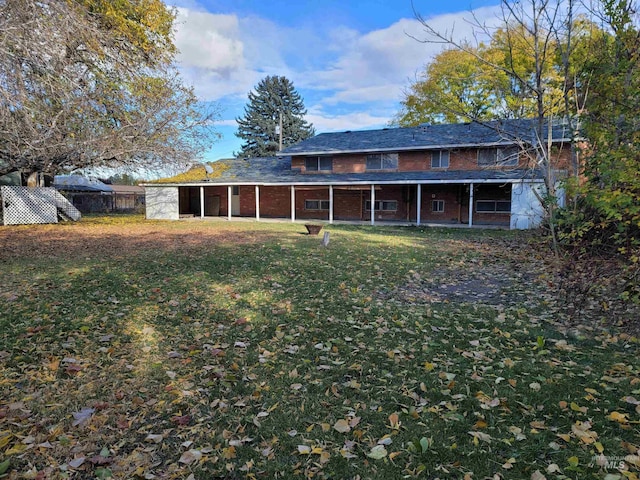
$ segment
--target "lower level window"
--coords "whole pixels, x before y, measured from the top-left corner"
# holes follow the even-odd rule
[[[444,200],[433,200],[432,203],[432,212],[439,213],[443,213],[444,211]]]
[[[393,200],[394,201],[384,200],[376,200],[374,206],[376,211],[397,211],[397,201]],[[371,211],[371,201],[367,200],[365,203],[365,211]]]
[[[483,213],[511,213],[511,202],[504,200],[478,200],[476,203],[476,212]]]
[[[305,210],[329,210],[329,201],[327,200],[305,200]]]

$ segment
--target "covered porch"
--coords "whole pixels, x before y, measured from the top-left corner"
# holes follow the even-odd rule
[[[222,217],[230,220],[243,218],[258,221],[266,219],[276,219],[293,221],[321,221],[330,224],[338,222],[377,224],[386,223],[414,225],[440,224],[470,226],[481,225],[510,226],[514,188],[512,183],[481,181],[483,182],[451,183],[429,181],[431,182],[351,184],[261,184],[198,185],[179,187],[179,217],[184,218]]]

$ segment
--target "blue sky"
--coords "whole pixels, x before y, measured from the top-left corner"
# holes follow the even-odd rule
[[[180,52],[177,61],[185,82],[193,86],[202,100],[216,103],[220,110],[220,118],[215,125],[222,137],[204,157],[208,161],[230,157],[241,148],[241,140],[237,138],[235,118],[242,115],[249,91],[266,75],[283,75],[290,79],[303,98],[308,111],[307,120],[314,124],[317,132],[379,128],[385,126],[398,110],[403,91],[442,46],[419,42],[410,37],[425,38],[423,28],[415,18],[413,7],[431,24],[442,30],[453,30],[457,38],[470,38],[469,9],[473,10],[478,18],[489,23],[497,17],[499,0],[454,0],[444,1],[407,0],[168,0],[178,11],[175,40]]]

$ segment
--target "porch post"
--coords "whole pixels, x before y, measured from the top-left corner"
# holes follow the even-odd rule
[[[257,184],[255,187],[255,191],[256,211],[256,221],[260,221],[260,192],[259,187]]]
[[[422,192],[422,186],[419,182],[417,185],[417,219],[416,223],[419,227],[421,223],[421,212]]]
[[[204,218],[205,214],[204,210],[205,206],[204,189],[204,188],[202,185],[200,188],[200,210],[201,208],[200,217],[203,218]]]
[[[228,187],[228,220],[231,220],[232,216],[232,187],[230,184]]]
[[[334,205],[334,197],[333,186],[329,184],[329,223],[333,225],[334,213],[334,209],[333,211]]]
[[[371,200],[370,198],[371,203],[370,216],[371,214],[370,222],[371,226],[375,224],[375,185],[371,183]]]
[[[473,212],[474,192],[474,185],[472,182],[469,187],[470,191],[469,208],[469,216],[468,225],[469,227],[473,226]]]
[[[295,222],[295,210],[296,212],[295,203],[295,189],[294,185],[291,185],[291,222]]]

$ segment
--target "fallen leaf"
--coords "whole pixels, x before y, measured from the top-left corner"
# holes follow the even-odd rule
[[[387,451],[384,445],[375,445],[367,455],[369,457],[375,459],[381,459],[387,456]]]
[[[148,434],[144,441],[148,442],[158,444],[162,442],[164,438],[163,435],[159,434]]]
[[[202,457],[202,452],[194,449],[190,449],[182,454],[178,461],[183,464],[188,465],[200,460]]]
[[[342,419],[338,419],[333,426],[333,428],[337,431],[341,433],[348,433],[351,429],[351,427],[347,421],[348,420]]]
[[[72,414],[75,420],[72,423],[73,426],[79,426],[87,423],[95,412],[95,408],[89,408],[85,407],[78,412],[73,412]]]

